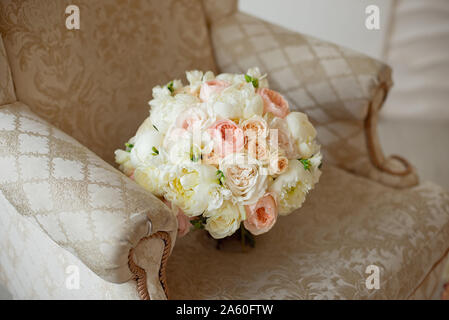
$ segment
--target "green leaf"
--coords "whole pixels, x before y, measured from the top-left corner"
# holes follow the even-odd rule
[[[254,78],[252,81],[253,86],[256,88],[258,88],[259,84],[259,82],[257,78]]]
[[[190,220],[190,222],[194,227],[196,229],[204,229],[205,227],[206,221],[207,223],[207,218],[201,215],[197,218],[192,220]]]
[[[174,92],[173,81],[171,81],[167,86],[168,90],[172,93]]]
[[[218,182],[219,180],[220,185],[224,185],[224,182],[225,178],[224,174],[221,170],[217,170],[216,174],[217,176]]]
[[[259,84],[259,82],[257,78],[253,78],[253,77],[247,74],[245,74],[245,78],[246,82],[251,83],[253,84],[254,88],[258,88]]]
[[[153,146],[152,149],[153,152],[152,155],[158,155],[159,153],[158,149],[157,148]]]
[[[302,163],[305,170],[310,170],[311,164],[310,160],[308,159],[300,159],[298,160]]]
[[[201,156],[200,154],[200,157],[197,156],[194,151],[193,146],[192,146],[190,150],[190,160],[193,162],[198,162]]]
[[[133,144],[129,143],[125,143],[126,149],[127,152],[131,152],[131,149],[135,146]]]

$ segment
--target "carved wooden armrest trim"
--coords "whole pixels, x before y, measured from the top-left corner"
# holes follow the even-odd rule
[[[171,241],[170,235],[164,231],[159,231],[147,237],[141,239],[140,241],[151,239],[161,239],[164,243],[164,248],[163,253],[161,258],[161,262],[159,272],[159,280],[161,284],[167,298],[169,297],[168,292],[168,288],[166,278],[166,267],[169,256],[170,255]],[[134,274],[134,278],[137,283],[137,290],[139,295],[142,300],[150,300],[150,296],[148,290],[146,278],[147,278],[145,269],[141,268],[140,266],[136,265],[133,259],[134,251],[133,247],[129,252],[128,259],[128,263],[130,271]]]
[[[414,167],[404,158],[398,155],[392,155],[388,157],[385,157],[380,144],[377,131],[379,110],[383,105],[392,84],[391,77],[391,70],[384,70],[383,78],[379,85],[375,90],[364,124],[367,148],[371,163],[380,171],[389,175],[398,177],[413,176],[404,184],[399,187],[409,187],[418,184],[418,179]],[[395,160],[401,164],[403,168],[394,168],[390,166],[391,160]]]

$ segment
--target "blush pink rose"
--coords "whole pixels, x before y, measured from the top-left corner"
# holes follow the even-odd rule
[[[250,205],[245,206],[246,214],[246,219],[244,222],[244,227],[254,235],[259,235],[268,232],[274,225],[277,220],[278,212],[275,199],[272,194],[268,193],[258,200],[256,204]]]
[[[244,135],[243,130],[239,127],[233,121],[224,119],[216,122],[207,129],[212,138],[214,142],[214,153],[220,157],[224,157],[230,154],[239,152],[243,149],[244,145]]]
[[[289,111],[289,106],[287,101],[282,95],[275,91],[267,88],[258,88],[257,93],[262,97],[264,104],[264,113],[271,112],[275,116],[280,118],[284,118],[288,115]]]
[[[180,208],[178,211],[177,217],[178,223],[178,237],[182,237],[189,233],[191,225],[189,216],[188,218]]]
[[[177,233],[178,237],[182,237],[189,233],[191,225],[190,220],[190,218],[186,216],[184,212],[179,208],[178,207],[177,215],[178,227],[178,231]],[[166,199],[162,199],[162,200],[166,206],[167,205],[172,210],[172,206],[171,202],[167,201]]]
[[[218,94],[224,90],[226,88],[230,86],[230,83],[226,81],[218,80],[211,80],[205,82],[201,85],[200,94],[199,96],[202,101],[208,101],[210,97],[214,94]]]

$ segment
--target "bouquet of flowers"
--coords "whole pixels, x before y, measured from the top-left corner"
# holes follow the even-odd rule
[[[245,74],[233,74],[225,73],[215,76],[212,72],[190,71],[185,73],[189,84],[185,85],[179,80],[173,80],[166,85],[153,87],[150,114],[126,145],[126,150],[115,151],[116,160],[123,172],[143,187],[162,199],[178,217],[178,235],[183,236],[194,226],[208,231],[213,238],[220,239],[231,235],[239,229],[249,234],[259,235],[270,230],[276,222],[278,215],[286,215],[301,207],[307,194],[319,180],[321,163],[320,146],[315,142],[316,130],[303,112],[290,112],[288,103],[281,94],[268,88],[267,76],[261,74],[258,68],[252,68]]]

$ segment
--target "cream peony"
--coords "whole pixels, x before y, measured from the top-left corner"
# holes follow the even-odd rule
[[[119,169],[123,171],[127,176],[131,176],[133,173],[135,169],[130,160],[130,153],[126,151],[122,150],[116,150],[115,153],[115,162],[119,164]]]
[[[133,174],[134,180],[145,189],[149,191],[157,196],[163,196],[168,185],[168,178],[173,169],[172,165],[162,164],[156,162],[149,166],[144,166],[136,168]]]
[[[219,192],[221,191],[216,174],[216,169],[212,166],[200,164],[184,164],[176,166],[174,170],[167,176],[167,186],[165,196],[166,199],[181,208],[187,216],[192,217],[200,215],[208,209],[212,202],[214,208],[222,202],[223,193]]]
[[[288,122],[284,119],[274,117],[270,122],[270,132],[269,137],[271,149],[280,149],[279,152],[289,159],[298,159],[300,155],[295,140],[294,140],[288,127]]]
[[[151,100],[149,103],[151,107],[150,121],[157,129],[160,133],[165,134],[169,128],[172,124],[174,119],[191,107],[198,106],[201,102],[198,98],[189,94],[181,94],[181,93],[174,96],[164,96]]]
[[[314,182],[314,178],[311,172],[304,169],[304,167],[299,160],[290,160],[288,164],[288,168],[286,172],[277,177],[268,190],[277,196],[278,209],[280,215],[286,215],[292,212],[292,211],[301,207],[309,190],[313,188]]]
[[[292,112],[287,115],[285,119],[288,125],[289,130],[299,152],[299,157],[303,158],[307,158],[311,157],[314,153],[318,151],[318,146],[315,141],[316,135],[316,130],[310,122],[306,114],[299,112]]]
[[[245,220],[245,211],[244,207],[240,205],[236,205],[229,201],[225,201],[221,207],[215,210],[205,212],[204,215],[207,219],[206,223],[205,228],[210,234],[214,239],[220,239],[232,235],[240,226],[241,221]]]
[[[132,164],[135,168],[142,166],[148,165],[151,160],[154,156],[158,155],[162,142],[162,136],[159,132],[154,129],[149,129],[142,133],[138,136],[136,136],[133,147],[130,153],[130,160]]]
[[[263,114],[264,106],[262,98],[258,95],[249,98],[245,101],[245,105],[243,111],[243,117],[244,119],[248,119],[254,116],[262,116]]]
[[[234,154],[231,154],[221,160],[218,168],[223,172],[224,178],[224,183],[232,193],[232,198],[234,202],[245,205],[253,204],[264,194],[267,187],[267,176],[260,161],[242,153],[238,153]]]

